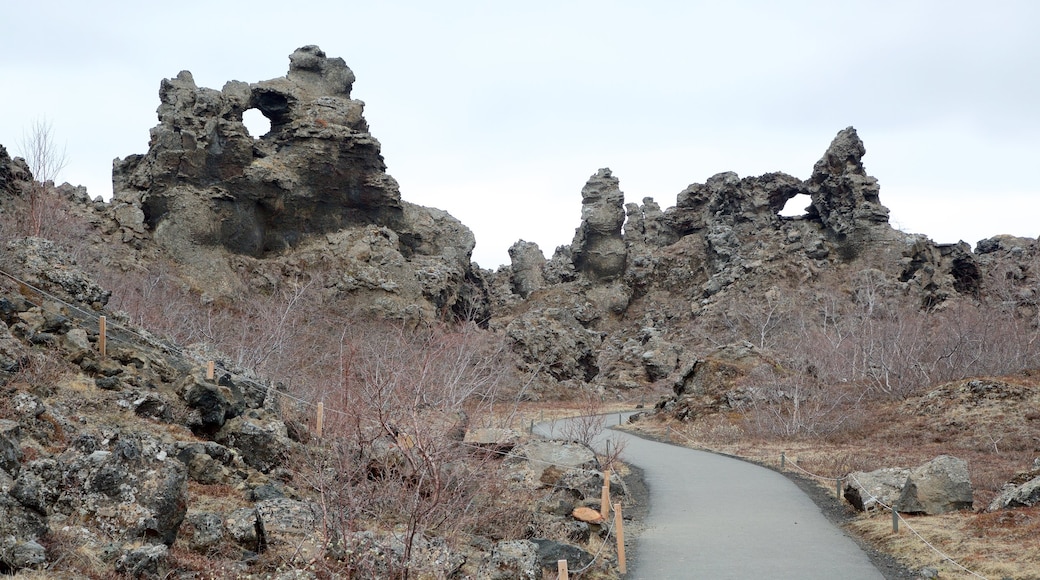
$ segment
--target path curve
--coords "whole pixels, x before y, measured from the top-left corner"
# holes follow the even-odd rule
[[[738,459],[644,439],[622,431],[606,430],[594,444],[599,451],[609,437],[624,440],[624,460],[642,470],[650,494],[649,511],[634,542],[630,543],[627,578],[642,579],[812,579],[881,580],[885,578],[857,544],[824,516],[817,505],[783,474]],[[563,432],[563,420],[535,425],[535,433],[551,438]],[[607,415],[609,427],[615,425],[632,413]]]

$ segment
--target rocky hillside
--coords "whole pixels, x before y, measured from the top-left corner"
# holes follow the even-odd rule
[[[492,273],[470,262],[474,235],[447,212],[408,203],[389,174],[351,87],[355,76],[343,61],[309,45],[292,53],[287,76],[253,83],[230,81],[219,90],[197,86],[187,70],[163,82],[148,151],[115,161],[113,200],[91,199],[82,187],[36,184],[26,163],[0,150],[0,235],[3,239],[0,368],[8,394],[2,433],[5,508],[10,524],[0,535],[0,569],[53,565],[56,558],[96,558],[101,570],[158,575],[176,554],[221,554],[238,574],[262,551],[299,562],[272,547],[327,551],[313,535],[327,472],[300,470],[299,457],[324,466],[308,443],[318,400],[360,410],[350,444],[354,471],[331,478],[362,487],[392,473],[403,490],[421,488],[420,465],[431,474],[489,470],[488,464],[449,461],[468,423],[453,413],[474,401],[604,397],[661,400],[660,413],[685,421],[740,417],[740,428],[790,437],[838,436],[865,407],[921,396],[944,382],[1040,367],[1036,349],[1040,271],[1037,240],[998,236],[976,244],[941,244],[891,227],[878,182],[864,169],[865,146],[852,127],[839,131],[805,181],[780,172],[749,178],[723,172],[683,190],[666,210],[651,198],[626,204],[619,178],[601,168],[585,184],[574,239],[547,257],[535,244],[519,241],[510,248],[511,265]],[[589,542],[588,530],[534,516],[525,532],[466,528],[475,540],[465,548],[442,546],[461,570],[490,577],[497,542],[540,535]],[[395,554],[385,561],[420,566],[411,549],[439,558],[436,542],[380,543],[387,535],[361,536],[357,519],[337,536],[355,540],[338,558],[370,541]],[[455,345],[457,366],[421,380],[394,374],[394,386],[413,385],[412,399],[369,388],[386,380],[386,368],[366,368],[365,361],[395,361],[398,369],[435,368]],[[122,333],[108,356],[99,356],[98,316],[105,314]],[[570,499],[536,513],[558,512],[596,491],[592,481],[566,484]],[[255,108],[272,122],[267,135],[251,136],[241,118]],[[428,521],[398,520],[379,512],[415,537],[438,538]],[[432,424],[442,456],[420,455],[414,440]],[[797,195],[809,201],[804,216],[779,215]],[[545,488],[541,480],[510,489],[521,494]],[[207,359],[220,362],[214,379],[203,376]],[[391,419],[380,414],[389,407],[411,413]],[[413,461],[411,471],[386,467]]]

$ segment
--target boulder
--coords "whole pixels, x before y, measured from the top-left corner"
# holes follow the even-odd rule
[[[515,429],[501,428],[479,428],[467,430],[464,437],[463,442],[467,445],[479,448],[483,450],[495,453],[502,454],[506,453],[513,449],[519,442],[521,437],[521,433]]]
[[[34,540],[18,540],[13,536],[6,536],[0,540],[0,561],[14,570],[18,570],[36,567],[46,563],[46,551],[44,547]]]
[[[312,503],[283,498],[260,501],[256,505],[256,520],[261,549],[275,554],[279,554],[288,561],[299,563],[309,562],[318,557],[325,545],[325,539],[321,533],[321,520],[318,507]]]
[[[988,506],[988,510],[993,511],[1001,509],[1005,509],[1021,507],[1031,507],[1040,503],[1040,475],[1020,485],[1007,486]]]
[[[214,548],[219,546],[224,538],[224,519],[220,514],[208,512],[189,512],[186,516],[181,528],[181,533],[189,549],[203,554],[208,553]]]
[[[163,544],[150,544],[142,546],[129,547],[117,560],[115,566],[116,571],[133,578],[162,578],[160,573],[166,566],[168,555],[168,547]]]
[[[56,480],[46,482],[45,488],[56,488],[62,490],[52,509],[63,514],[91,514],[98,530],[114,538],[130,541],[144,538],[157,540],[169,546],[174,542],[187,508],[187,470],[180,462],[167,457],[167,451],[161,443],[147,435],[123,433],[110,442],[107,449],[98,449],[87,454],[75,453],[62,456],[61,468],[44,473],[58,473]]]
[[[531,540],[537,547],[537,559],[539,566],[543,569],[549,569],[556,570],[559,560],[567,560],[569,570],[577,570],[585,567],[592,563],[594,556],[590,553],[576,546],[551,540],[535,538]]]
[[[535,484],[542,482],[545,473],[549,470],[555,470],[560,478],[572,470],[588,470],[593,471],[599,468],[598,460],[592,450],[581,444],[549,440],[532,440],[514,449],[513,453],[508,460],[522,469],[530,483]]]
[[[46,517],[40,513],[23,505],[6,493],[0,493],[0,566],[11,569],[19,569],[31,566],[39,563],[34,555],[39,553],[32,546],[38,545],[37,540],[46,534],[48,530]]]
[[[860,511],[872,511],[881,509],[885,506],[894,506],[899,499],[910,472],[908,468],[893,467],[880,469],[869,472],[852,472],[846,476],[843,493],[846,500],[855,508]]]
[[[1033,463],[1032,468],[1017,475],[1004,485],[999,495],[988,506],[988,511],[1021,507],[1030,507],[1040,503],[1040,458],[1036,458]]]
[[[896,505],[897,510],[904,513],[934,515],[960,510],[971,509],[973,504],[973,492],[968,472],[967,461],[947,455],[943,455],[911,470]]]
[[[264,473],[268,472],[283,464],[294,444],[288,437],[286,426],[282,421],[266,411],[252,410],[247,413],[227,421],[214,438],[217,443],[237,450],[246,464]]]
[[[541,578],[541,572],[538,562],[538,546],[530,540],[513,540],[499,542],[495,544],[489,557],[480,568],[477,575],[478,580],[537,580]]]
[[[17,477],[21,466],[21,462],[23,455],[20,444],[20,426],[17,422],[5,419],[0,420],[0,468],[7,472],[11,477]]]

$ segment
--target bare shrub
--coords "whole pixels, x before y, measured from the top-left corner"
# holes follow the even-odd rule
[[[745,401],[743,405],[751,433],[789,438],[800,436],[827,436],[839,432],[853,429],[858,405],[862,397],[854,398],[847,390],[835,387],[829,388],[802,373],[795,373],[760,364],[741,383]]]
[[[66,152],[64,147],[59,148],[54,141],[53,129],[50,123],[44,119],[37,119],[23,136],[20,144],[24,158],[34,178],[28,193],[28,219],[24,221],[25,235],[34,236],[42,236],[45,222],[54,222],[53,210],[59,206],[54,203],[53,196],[54,181],[67,164]]]
[[[443,537],[479,532],[497,536],[494,528],[508,517],[511,506],[497,472],[501,465],[496,455],[471,453],[461,442],[465,429],[472,421],[485,422],[500,389],[502,348],[487,339],[486,333],[469,324],[456,328],[437,326],[415,329],[355,322],[341,329],[339,344],[330,345],[337,356],[338,385],[323,384],[320,394],[329,413],[320,450],[313,452],[299,471],[321,498],[329,538],[347,538],[376,522],[395,527],[394,537],[404,546],[401,554],[387,549],[391,576],[407,577],[414,566],[413,555],[417,540],[432,531]],[[358,561],[349,565],[364,567],[375,564]]]
[[[561,435],[565,438],[588,446],[592,444],[595,439],[603,430],[605,424],[606,416],[602,414],[602,404],[600,396],[590,391],[584,391],[579,395],[580,399],[579,415],[566,421],[561,431]]]

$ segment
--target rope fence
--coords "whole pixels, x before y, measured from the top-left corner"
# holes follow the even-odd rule
[[[783,451],[780,457],[780,471],[784,471],[789,466],[809,477],[819,480],[836,483],[835,489],[838,500],[841,501],[842,495],[841,485],[846,477],[853,481],[864,492],[868,494],[868,498],[884,509],[891,512],[893,521],[893,532],[897,532],[900,521],[916,537],[940,558],[962,571],[974,577],[986,580],[985,576],[973,571],[957,561],[930,542],[903,517],[894,506],[889,505],[874,495],[851,473],[844,477],[838,477],[826,476],[811,472],[802,467],[795,461],[787,457]],[[688,442],[693,444],[694,440],[685,434],[669,426],[669,434],[674,433]]]

